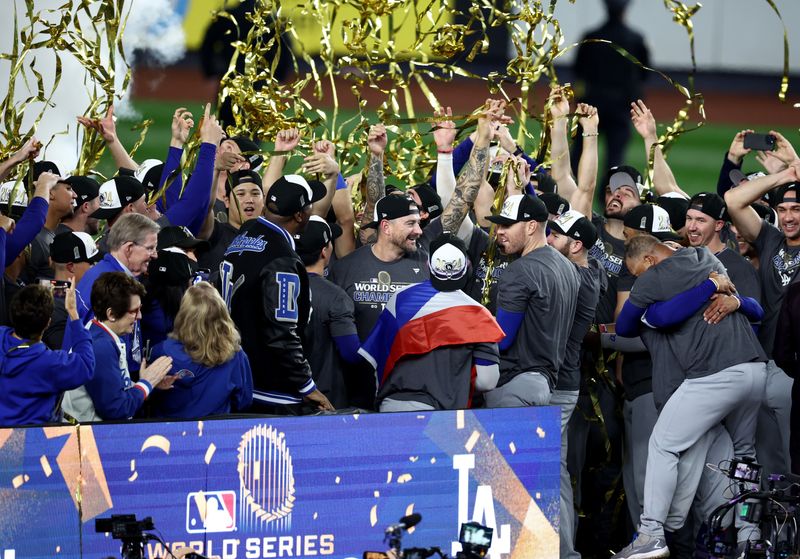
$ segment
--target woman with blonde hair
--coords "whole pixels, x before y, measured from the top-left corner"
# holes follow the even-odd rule
[[[188,289],[183,296],[179,310],[175,318],[174,327],[168,338],[153,349],[152,359],[165,355],[173,358],[172,374],[178,377],[170,390],[160,392],[153,402],[153,415],[159,417],[181,418],[188,419],[241,411],[249,407],[252,401],[252,374],[248,359],[240,345],[240,336],[221,297],[214,287],[207,282],[200,282]]]

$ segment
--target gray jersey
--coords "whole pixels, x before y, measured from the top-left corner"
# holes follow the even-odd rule
[[[786,289],[800,268],[800,246],[787,246],[784,234],[763,220],[761,229],[754,245],[760,256],[760,262],[759,273],[761,281],[762,295],[762,305],[765,314],[759,332],[759,338],[766,353],[771,357],[779,313]]]
[[[737,251],[726,248],[715,255],[725,267],[728,276],[735,285],[738,294],[744,297],[750,297],[761,303],[761,288],[757,270],[748,260],[743,257]]]
[[[348,406],[345,374],[346,364],[339,355],[334,342],[335,337],[355,335],[354,308],[353,302],[341,288],[316,274],[309,274],[309,285],[311,292],[312,311],[304,333],[304,351],[312,371],[312,376],[319,390],[324,393],[336,409]]]
[[[524,313],[524,317],[512,346],[501,354],[501,375],[497,386],[501,386],[522,372],[536,371],[545,375],[552,389],[557,385],[557,372],[563,363],[567,341],[574,320],[580,282],[580,277],[574,265],[551,246],[544,246],[533,251],[509,264],[499,281],[498,290],[498,308],[509,313]]]
[[[697,378],[710,375],[734,365],[766,359],[747,319],[741,312],[732,313],[718,324],[710,325],[703,318],[703,312],[709,304],[705,305],[686,321],[670,330],[668,341],[680,367],[686,372],[687,378]],[[635,283],[630,296],[631,303],[641,308],[645,308],[652,303],[667,300],[689,288],[694,287],[706,280],[712,271],[724,273],[724,266],[706,247],[682,249],[641,275]]]
[[[659,330],[642,325],[640,332],[641,339],[648,349],[648,354],[651,359],[652,383],[652,393],[656,409],[660,411],[668,399],[686,378],[686,374],[684,370],[677,366],[678,360],[674,354],[669,342],[669,334]]]
[[[427,260],[427,253],[421,250],[406,255],[397,261],[388,263],[380,260],[374,255],[371,245],[361,247],[335,263],[331,270],[330,279],[344,290],[355,304],[355,318],[359,339],[363,342],[371,331],[384,307],[393,293],[404,286],[421,282],[429,278],[429,270]]]
[[[567,342],[564,360],[558,374],[557,389],[567,391],[577,391],[580,387],[580,367],[581,349],[584,337],[588,332],[594,319],[598,302],[601,295],[607,287],[607,279],[604,271],[595,259],[589,258],[589,267],[576,266],[580,277],[580,285],[577,299],[575,317]]]
[[[441,410],[464,409],[470,407],[472,395],[472,369],[475,358],[495,363],[499,362],[497,343],[478,343],[469,345],[443,346],[421,355],[406,356],[396,363],[390,374],[379,390],[377,399],[379,403],[386,398],[398,400],[421,402]]]

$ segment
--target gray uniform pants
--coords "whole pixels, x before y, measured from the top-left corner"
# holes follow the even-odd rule
[[[771,360],[767,365],[767,377],[765,397],[760,406],[756,439],[756,452],[758,461],[763,467],[764,480],[769,473],[786,473],[790,471],[789,433],[791,406],[791,393],[793,380]]]
[[[683,487],[678,488],[678,466],[681,456],[716,425],[724,420],[734,445],[734,453],[737,458],[755,456],[754,441],[758,408],[763,397],[766,381],[766,367],[764,363],[742,363],[702,378],[686,379],[669,399],[661,411],[649,444],[644,496],[644,505],[639,532],[654,537],[661,537],[669,511],[677,492],[684,491]],[[703,468],[704,458],[695,468]]]
[[[642,513],[649,441],[658,416],[652,392],[637,397],[631,401],[625,401],[623,407],[625,446],[623,465],[623,483],[627,502],[632,524],[636,526]]]
[[[527,372],[519,374],[505,384],[484,393],[486,408],[522,407],[529,406],[545,406],[549,404],[551,395],[549,384],[544,375],[538,372]]]
[[[554,390],[550,398],[550,405],[561,407],[561,453],[560,522],[559,526],[560,548],[559,559],[580,559],[580,555],[574,550],[576,524],[572,485],[567,466],[568,438],[567,428],[578,399],[579,391]]]
[[[394,400],[390,398],[386,398],[380,402],[379,412],[398,412],[421,411],[428,411],[435,410],[436,408],[421,402],[410,400]]]

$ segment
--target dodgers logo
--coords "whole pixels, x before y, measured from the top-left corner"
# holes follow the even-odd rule
[[[225,256],[236,253],[240,255],[244,252],[263,252],[268,242],[263,239],[263,235],[259,235],[258,237],[249,237],[245,234],[236,237],[231,243],[225,253]]]
[[[190,533],[233,532],[236,528],[235,518],[236,502],[236,495],[234,491],[213,491],[205,492],[204,491],[188,493],[187,497],[186,531]]]

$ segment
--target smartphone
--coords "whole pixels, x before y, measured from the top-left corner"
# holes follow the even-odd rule
[[[744,148],[759,151],[774,151],[776,138],[772,135],[768,134],[747,133],[744,138]]]
[[[39,284],[51,290],[54,298],[65,298],[66,292],[71,286],[71,282],[66,280],[58,280],[40,279]]]

